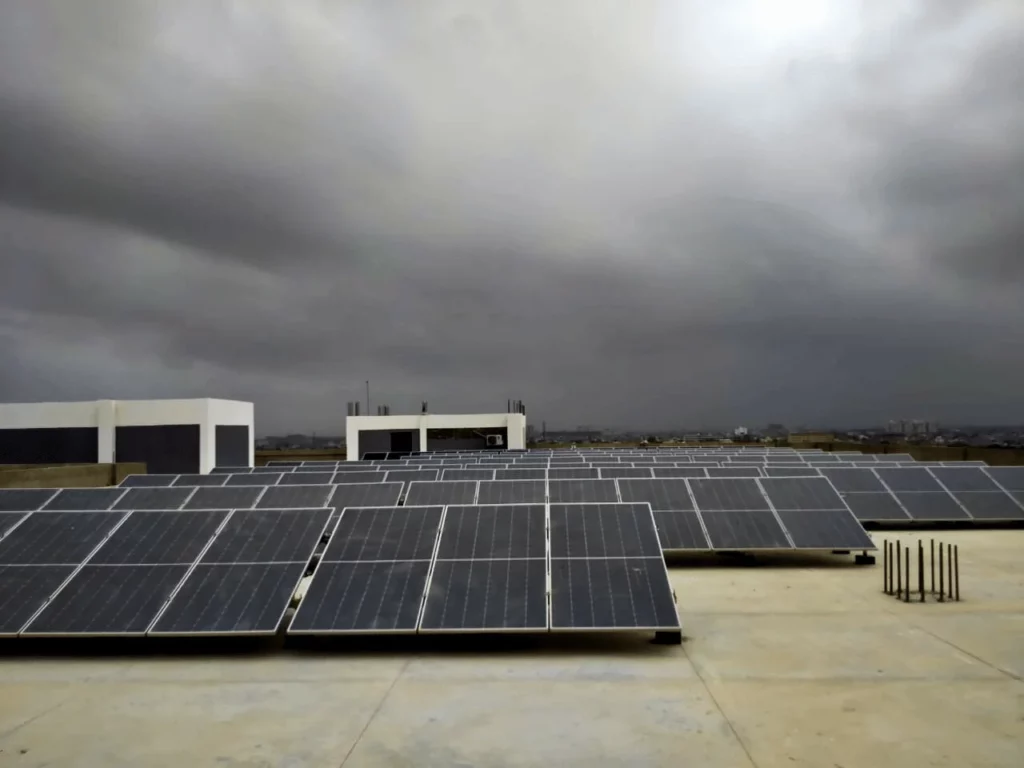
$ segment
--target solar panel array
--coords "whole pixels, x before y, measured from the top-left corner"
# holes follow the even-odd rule
[[[680,625],[649,504],[551,504],[456,504],[345,509],[289,629],[290,634],[352,634],[651,630],[679,632]]]
[[[52,499],[41,503],[36,511],[4,512],[0,536],[0,636],[141,636],[145,635],[274,634],[328,524],[331,509],[186,510],[130,509],[52,509]],[[114,499],[91,497],[94,505],[116,506]],[[122,494],[150,489],[116,489]]]

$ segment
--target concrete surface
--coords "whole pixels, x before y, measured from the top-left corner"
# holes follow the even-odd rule
[[[474,639],[432,646],[419,639],[375,651],[363,648],[209,656],[57,658],[0,657],[0,767],[216,766],[221,768],[419,766],[581,766],[908,768],[930,766],[1024,767],[1024,531],[946,531],[932,535],[960,546],[963,603],[906,605],[881,594],[881,567],[853,567],[848,558],[786,559],[753,568],[719,558],[677,565],[671,570],[688,638],[682,647],[654,646],[638,640],[556,638],[476,648]],[[915,535],[889,534],[914,546]]]

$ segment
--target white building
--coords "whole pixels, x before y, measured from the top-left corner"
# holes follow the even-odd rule
[[[347,460],[358,460],[366,453],[379,453],[421,451],[494,449],[523,450],[526,446],[526,415],[518,412],[488,414],[435,414],[429,413],[406,415],[366,416],[348,416],[346,424]]]
[[[85,402],[0,404],[0,464],[39,464],[145,462],[150,473],[207,473],[215,466],[252,466],[254,459],[254,408],[252,403],[212,399],[183,399],[179,400],[127,401],[104,400]]]

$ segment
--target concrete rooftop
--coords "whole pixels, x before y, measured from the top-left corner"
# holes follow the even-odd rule
[[[721,563],[672,568],[687,639],[682,647],[630,642],[559,641],[475,651],[472,639],[429,647],[417,640],[384,650],[164,657],[0,658],[0,766],[235,768],[321,766],[475,766],[605,766],[882,768],[1024,766],[1024,530],[939,532],[931,535],[960,546],[963,603],[905,605],[881,594],[881,567],[856,567],[832,558],[749,567]],[[910,544],[917,536],[896,534]]]

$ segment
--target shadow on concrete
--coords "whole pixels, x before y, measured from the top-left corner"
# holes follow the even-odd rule
[[[866,567],[855,562],[855,556],[861,552],[856,550],[846,554],[835,554],[828,552],[779,551],[775,552],[717,552],[666,554],[666,563],[670,569],[722,569],[759,568],[763,567],[781,569],[789,568],[800,569],[817,568],[840,569]]]
[[[654,632],[592,633],[467,633],[451,635],[414,635],[288,636],[282,633],[272,637],[98,638],[5,638],[0,641],[0,658],[121,658],[144,657],[150,659],[199,657],[285,655],[317,656],[334,655],[389,657],[387,656],[422,657],[480,656],[492,659],[506,653],[512,659],[525,653],[556,657],[566,655],[627,655],[633,657],[657,657],[679,654],[678,647],[654,643]]]

